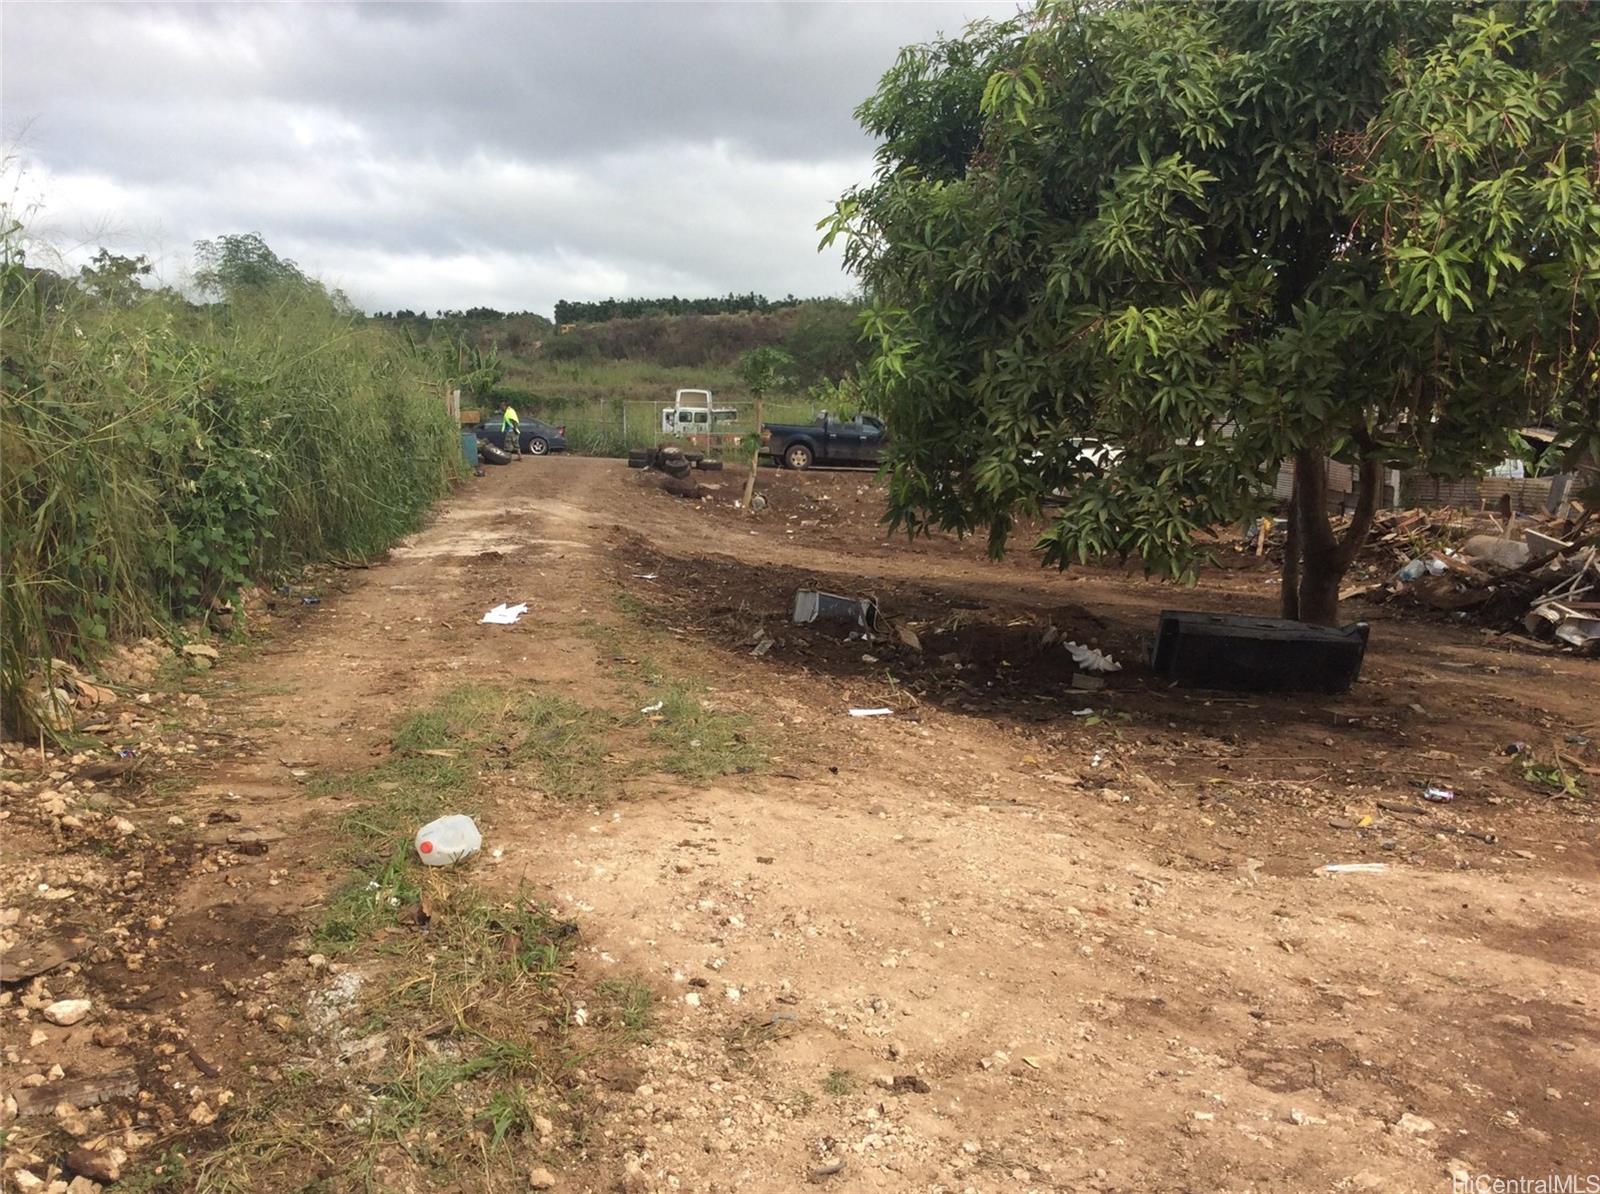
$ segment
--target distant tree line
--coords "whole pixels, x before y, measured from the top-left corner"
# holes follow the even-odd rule
[[[721,297],[685,298],[674,295],[666,298],[610,298],[594,301],[559,300],[554,308],[555,324],[601,323],[613,320],[661,316],[767,313],[795,307],[806,301],[791,294],[774,301],[761,294],[750,292],[745,294],[730,293]]]
[[[450,321],[495,322],[513,319],[533,318],[548,323],[547,318],[533,311],[505,311],[485,306],[475,306],[464,310],[438,309],[430,317],[426,310],[397,309],[393,311],[378,311],[373,313],[372,318],[386,320],[419,322],[437,320]]]

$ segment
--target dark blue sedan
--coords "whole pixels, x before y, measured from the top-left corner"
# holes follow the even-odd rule
[[[535,419],[525,418],[520,421],[520,447],[523,454],[542,455],[568,450],[564,426],[554,426]],[[498,417],[479,424],[474,430],[479,441],[487,441],[499,447],[505,447],[503,421]]]

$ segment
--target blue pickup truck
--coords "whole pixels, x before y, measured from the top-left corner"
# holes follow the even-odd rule
[[[803,470],[814,465],[875,467],[881,462],[887,439],[884,423],[872,415],[860,414],[848,419],[839,419],[824,411],[809,425],[763,423],[761,429],[761,456],[789,468]]]

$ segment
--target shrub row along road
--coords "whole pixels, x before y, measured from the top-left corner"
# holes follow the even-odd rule
[[[473,781],[487,849],[460,874],[498,900],[535,896],[576,927],[561,1018],[571,1068],[559,1083],[522,1082],[538,1117],[514,1120],[487,1178],[428,1171],[425,1149],[396,1149],[382,1159],[389,1188],[526,1188],[527,1177],[572,1189],[781,1190],[815,1179],[849,1190],[1439,1190],[1452,1170],[1502,1175],[1600,1172],[1600,945],[1594,933],[1597,845],[1592,798],[1555,800],[1506,770],[1500,739],[1559,740],[1578,733],[1596,664],[1506,652],[1466,630],[1380,624],[1362,685],[1346,698],[1263,702],[1167,692],[1131,665],[1107,693],[1039,697],[1041,662],[1008,645],[1032,609],[1089,622],[1122,654],[1162,603],[1234,604],[1239,584],[1184,595],[1110,572],[1065,579],[941,540],[911,548],[884,540],[869,478],[773,476],[769,510],[752,520],[730,508],[743,479],[730,471],[705,504],[684,503],[613,461],[553,458],[490,471],[382,565],[354,574],[255,658],[226,662],[214,709],[275,725],[252,751],[202,762],[187,800],[196,815],[233,795],[253,823],[288,832],[268,856],[184,879],[173,900],[188,949],[184,1025],[208,1060],[239,1074],[245,1049],[282,1050],[237,1022],[261,971],[305,983],[308,994],[279,1029],[319,1081],[343,1081],[353,1050],[427,1050],[428,1042],[366,1036],[393,960],[380,948],[303,960],[347,867],[332,827],[361,799],[399,784],[295,783],[288,769],[338,778],[395,757],[395,724],[469,684],[557,699],[581,774],[562,768],[558,748],[518,765],[527,727]],[[924,608],[923,648],[832,642],[785,626],[787,593],[803,580]],[[621,1035],[597,1027],[607,991],[633,990],[638,1013]],[[1449,809],[1417,802],[1416,777],[1451,779],[1461,794]],[[517,626],[480,626],[482,612],[503,601],[530,604]],[[1382,860],[1386,872],[1326,877],[1317,866]],[[208,964],[245,993],[234,999],[198,975]],[[228,1117],[194,1148],[229,1148]],[[893,717],[853,720],[848,708],[887,703]],[[231,1146],[263,1149],[239,1117]],[[376,934],[397,943],[418,932],[401,922]]]

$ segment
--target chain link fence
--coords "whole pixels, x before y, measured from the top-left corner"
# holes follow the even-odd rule
[[[732,459],[748,451],[747,438],[757,431],[755,403],[749,400],[715,401],[709,420],[703,410],[679,412],[669,403],[617,399],[541,412],[537,404],[527,413],[546,422],[564,427],[569,451],[584,455],[622,457],[632,448],[654,446],[668,440],[692,441],[697,448]],[[761,421],[809,423],[815,414],[807,400],[786,399],[764,401]]]

